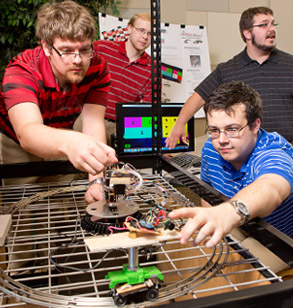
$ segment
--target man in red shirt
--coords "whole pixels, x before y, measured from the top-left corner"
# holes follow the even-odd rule
[[[95,36],[95,20],[85,8],[72,1],[65,1],[60,3],[46,4],[39,10],[38,14],[36,34],[41,43],[41,47],[25,51],[13,59],[6,68],[0,98],[1,163],[10,163],[34,161],[39,161],[45,159],[56,159],[66,156],[77,169],[89,173],[89,181],[98,178],[102,170],[117,161],[114,150],[104,144],[105,138],[104,116],[110,82],[110,77],[107,65],[102,57],[93,53],[93,40]],[[93,184],[85,195],[88,202],[101,198],[101,193],[95,189]],[[72,131],[73,124],[81,112],[83,120],[82,132]]]
[[[115,126],[116,114],[115,106],[117,102],[152,102],[151,81],[151,57],[144,51],[150,46],[151,40],[151,17],[149,13],[143,12],[132,16],[128,24],[128,40],[117,42],[105,40],[94,41],[94,50],[105,58],[108,64],[111,76],[111,83],[105,117],[105,121],[107,136],[107,143],[110,144],[111,134],[115,133],[116,125]]]

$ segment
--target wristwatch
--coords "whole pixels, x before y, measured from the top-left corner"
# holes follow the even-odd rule
[[[241,201],[237,200],[230,200],[229,203],[234,206],[235,209],[237,213],[241,218],[239,225],[243,225],[244,224],[249,220],[250,216],[249,210],[246,204]]]

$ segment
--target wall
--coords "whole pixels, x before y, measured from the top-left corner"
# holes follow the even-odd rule
[[[161,21],[177,24],[198,25],[205,25],[207,28],[211,65],[212,71],[219,62],[226,61],[243,49],[245,45],[240,36],[238,28],[238,23],[242,12],[249,7],[262,6],[269,6],[274,12],[275,20],[280,23],[277,36],[277,44],[279,48],[293,54],[293,40],[289,34],[293,28],[293,17],[292,19],[293,4],[293,0],[197,0],[161,0]],[[129,18],[137,11],[150,11],[150,0],[121,0],[121,4],[120,17]],[[205,123],[204,119],[198,119],[195,124],[197,136],[203,134]]]

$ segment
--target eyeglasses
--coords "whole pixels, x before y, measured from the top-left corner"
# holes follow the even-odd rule
[[[90,59],[92,58],[94,53],[93,52],[93,46],[89,49],[84,50],[77,53],[75,52],[61,52],[56,48],[52,45],[53,50],[61,57],[67,60],[71,60],[72,61],[78,56],[82,59]]]
[[[247,126],[248,126],[248,122],[246,125],[238,129],[233,127],[229,127],[224,129],[225,130],[216,129],[218,128],[212,129],[208,129],[206,130],[206,134],[212,139],[216,139],[220,137],[220,133],[224,133],[225,136],[229,138],[234,138],[238,137],[240,132]]]
[[[270,23],[268,22],[264,23],[258,24],[255,25],[252,25],[251,28],[256,27],[258,27],[264,29],[268,29],[272,27],[276,28],[277,27],[279,26],[279,23],[273,22]]]
[[[149,37],[151,36],[151,32],[149,32],[143,28],[138,28],[134,26],[132,27],[134,28],[142,35],[147,34],[148,38]]]

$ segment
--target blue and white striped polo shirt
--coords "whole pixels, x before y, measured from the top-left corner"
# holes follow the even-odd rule
[[[291,184],[291,194],[276,210],[263,219],[279,230],[290,236],[293,236],[293,147],[283,137],[276,133],[269,133],[262,129],[260,129],[255,147],[253,151],[244,163],[239,172],[228,162],[224,160],[214,148],[210,139],[205,144],[202,150],[202,160],[201,179],[229,198],[232,198],[238,191],[247,186],[262,175],[270,173],[278,174],[286,179]]]

